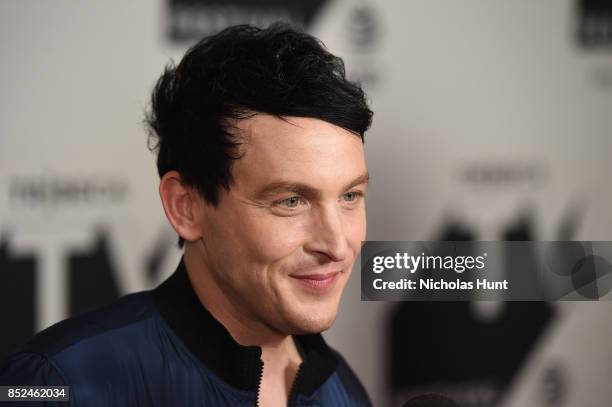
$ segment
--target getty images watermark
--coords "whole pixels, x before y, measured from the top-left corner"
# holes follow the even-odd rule
[[[492,300],[500,301],[607,300],[612,299],[612,242],[528,241],[497,242],[392,242],[370,241],[364,243],[361,253],[361,284],[362,300],[377,301],[459,301]]]

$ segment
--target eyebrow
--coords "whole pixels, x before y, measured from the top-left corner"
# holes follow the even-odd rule
[[[320,195],[320,191],[312,186],[298,182],[286,181],[280,180],[282,181],[275,181],[268,184],[256,192],[254,196],[261,197],[265,197],[282,192],[291,192],[308,197],[316,197]],[[369,173],[366,171],[365,173],[359,176],[345,185],[342,190],[345,191],[358,185],[369,183]]]

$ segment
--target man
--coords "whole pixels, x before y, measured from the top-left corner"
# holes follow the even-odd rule
[[[179,236],[185,254],[175,273],[156,289],[127,296],[102,309],[60,323],[40,333],[0,369],[0,384],[23,385],[71,385],[71,404],[80,406],[139,405],[258,405],[265,406],[302,405],[358,406],[370,404],[364,389],[341,356],[326,345],[320,333],[332,326],[342,293],[366,232],[364,195],[368,181],[362,140],[372,117],[362,89],[346,80],[342,61],[327,52],[315,38],[282,25],[274,25],[264,30],[248,26],[235,26],[203,40],[188,51],[178,66],[167,68],[154,89],[148,121],[158,158],[159,192],[167,218]]]

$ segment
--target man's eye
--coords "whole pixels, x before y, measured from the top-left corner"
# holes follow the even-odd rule
[[[343,196],[343,200],[346,202],[355,202],[358,198],[362,196],[361,192],[353,191],[351,192],[345,193]]]
[[[279,205],[280,204],[288,208],[297,208],[301,202],[301,198],[297,196],[295,196],[279,201]]]

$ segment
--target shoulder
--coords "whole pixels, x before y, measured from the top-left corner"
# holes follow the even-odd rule
[[[124,337],[128,337],[133,328],[137,327],[153,317],[156,312],[148,292],[141,292],[122,297],[110,304],[86,313],[62,321],[40,332],[24,345],[23,350],[47,355],[49,357],[53,357],[68,351],[73,351],[91,344],[96,345],[108,344],[110,340],[122,339]]]
[[[372,404],[370,399],[363,385],[344,357],[336,350],[330,347],[332,352],[338,361],[338,366],[336,372],[339,378],[351,399],[353,400],[355,405],[364,406],[371,406]]]
[[[23,351],[12,355],[0,365],[0,385],[24,385],[59,386],[66,385],[66,380],[57,368],[50,362],[46,356],[35,353]]]
[[[8,358],[0,367],[0,380],[5,381],[19,378],[22,384],[34,384],[46,381],[55,382],[59,381],[66,382],[82,379],[81,372],[106,371],[108,367],[118,363],[129,354],[147,342],[151,326],[155,323],[156,311],[147,291],[125,296],[106,306],[73,318],[66,319],[42,331],[25,344],[18,352]]]

